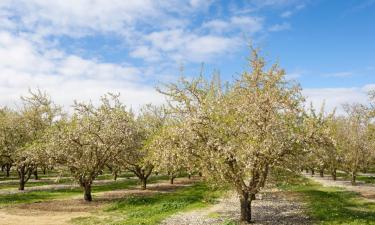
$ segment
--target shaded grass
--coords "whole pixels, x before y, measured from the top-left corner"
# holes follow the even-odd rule
[[[160,193],[149,196],[131,196],[115,202],[113,203],[106,209],[104,211],[100,217],[90,216],[92,217],[81,217],[71,220],[75,223],[80,224],[112,224],[131,225],[136,224],[151,225],[160,223],[161,221],[175,213],[192,209],[205,207],[216,202],[216,199],[222,195],[224,191],[223,189],[217,189],[213,190],[203,183],[198,183],[191,186],[182,188],[170,193]]]
[[[357,181],[361,181],[365,183],[371,184],[375,184],[375,177],[373,176],[369,176],[357,175],[356,179]],[[341,177],[347,180],[350,180],[351,178],[349,174],[341,172],[338,172],[337,175],[337,177]]]
[[[319,224],[346,224],[350,225],[375,224],[375,203],[366,200],[360,197],[358,193],[347,191],[341,188],[333,187],[325,187],[306,178],[301,176],[289,173],[282,174],[279,174],[279,180],[288,180],[285,182],[279,182],[277,186],[283,190],[295,192],[302,194],[307,204],[309,215]]]

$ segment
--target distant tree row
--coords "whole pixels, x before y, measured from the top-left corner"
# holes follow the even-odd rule
[[[145,105],[138,113],[134,113],[121,102],[118,95],[108,94],[102,97],[99,105],[75,102],[72,114],[65,113],[60,106],[55,105],[47,94],[40,91],[30,92],[30,96],[22,98],[22,107],[16,110],[7,108],[0,109],[0,142],[1,164],[7,175],[12,167],[18,173],[20,190],[24,189],[25,184],[33,174],[37,175],[37,169],[66,168],[84,190],[84,200],[92,201],[91,187],[94,180],[108,167],[115,177],[122,171],[131,171],[140,179],[143,189],[146,189],[147,181],[153,171],[168,175],[172,184],[176,176],[183,172],[190,175],[197,173],[219,185],[231,185],[239,195],[241,210],[241,220],[251,222],[251,203],[255,196],[265,185],[270,172],[275,168],[282,168],[296,171],[305,168],[310,170],[329,171],[335,179],[338,168],[350,172],[354,181],[358,171],[365,170],[374,163],[374,109],[372,104],[364,105],[355,104],[345,106],[346,116],[324,113],[324,108],[318,114],[313,108],[306,110],[300,86],[296,83],[285,78],[285,73],[277,64],[267,67],[264,59],[253,48],[248,71],[244,72],[234,82],[222,84],[216,75],[210,81],[201,76],[191,80],[182,78],[177,82],[166,85],[157,90],[166,96],[169,102],[164,106]],[[373,92],[370,96],[374,105]]]
[[[310,140],[309,147],[307,155],[304,159],[303,167],[314,175],[315,171],[319,171],[320,176],[324,176],[325,170],[331,175],[333,180],[336,180],[338,170],[344,171],[351,176],[351,183],[355,185],[358,172],[367,172],[371,167],[375,167],[375,126],[374,121],[375,105],[375,92],[369,92],[369,105],[356,103],[343,105],[344,115],[335,115],[335,112],[327,113],[324,112],[324,104],[318,114],[312,107],[306,115],[305,124],[309,132]]]

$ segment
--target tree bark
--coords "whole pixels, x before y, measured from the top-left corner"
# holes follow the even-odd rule
[[[304,171],[307,173],[310,171],[307,169]]]
[[[356,173],[354,172],[352,172],[351,180],[351,184],[354,185],[356,185]]]
[[[313,169],[311,169],[311,176],[314,176],[315,172],[315,170]]]
[[[337,177],[336,169],[333,169],[332,172],[332,174],[331,174],[334,181],[336,181]]]
[[[247,192],[243,192],[241,196],[240,197],[240,201],[241,215],[240,220],[244,222],[250,223],[251,221],[251,201],[252,195],[250,196],[251,195]]]
[[[324,170],[322,169],[319,171],[320,177],[324,177]]]
[[[147,183],[147,179],[143,177],[139,179],[141,180],[141,186],[142,190],[146,190]]]
[[[37,180],[39,179],[38,174],[37,168],[33,171],[34,177],[34,179]]]
[[[170,184],[174,184],[174,181],[175,177],[173,176],[171,177],[170,178]]]
[[[23,191],[25,187],[25,182],[22,180],[19,181],[19,186],[18,190],[19,190]]]
[[[9,177],[10,175],[11,164],[7,164],[6,167],[6,177]]]
[[[85,185],[84,183],[84,200],[86,201],[90,201],[88,202],[92,201],[91,188],[91,184],[86,183]]]

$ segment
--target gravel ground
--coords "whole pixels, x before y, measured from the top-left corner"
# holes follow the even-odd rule
[[[299,201],[297,196],[289,193],[285,193],[273,188],[272,188],[266,190],[256,197],[259,200],[254,200],[252,204],[252,217],[255,225],[274,225],[287,224],[294,225],[311,224],[310,219],[304,214],[304,205]],[[219,203],[207,209],[198,210],[177,214],[165,220],[162,224],[165,225],[203,225],[224,224],[229,221],[237,221],[240,216],[239,200],[235,193],[230,193],[226,198],[221,199]]]

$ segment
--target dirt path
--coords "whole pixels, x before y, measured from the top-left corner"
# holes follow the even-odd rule
[[[136,187],[127,189],[110,191],[97,193],[94,194],[93,201],[88,203],[83,201],[81,196],[67,199],[46,201],[31,203],[14,205],[3,208],[0,209],[0,225],[17,225],[21,224],[36,225],[64,225],[71,224],[70,222],[73,218],[90,216],[102,209],[114,200],[133,195],[148,195],[165,192],[171,192],[181,187],[191,185],[191,181],[184,179],[178,179],[175,185],[170,185],[167,181],[148,185],[148,190],[142,190]]]
[[[315,181],[320,183],[324,186],[335,187],[340,187],[345,189],[349,191],[357,192],[358,193],[362,196],[370,200],[371,201],[375,201],[375,185],[369,184],[367,184],[363,182],[357,182],[357,185],[353,186],[350,181],[339,178],[335,181],[332,180],[331,176],[319,177],[321,176],[317,175],[312,176],[308,174],[303,174],[307,177]]]
[[[252,219],[256,222],[252,224],[263,225],[275,225],[284,224],[302,225],[312,224],[308,217],[304,213],[304,206],[296,195],[289,193],[282,192],[276,189],[266,189],[261,195],[257,196],[258,200],[253,201],[252,206]],[[177,214],[165,220],[162,224],[165,225],[206,225],[221,224],[227,221],[237,221],[240,216],[239,201],[237,195],[231,192],[226,198],[221,199],[219,203],[207,209],[196,210]]]

